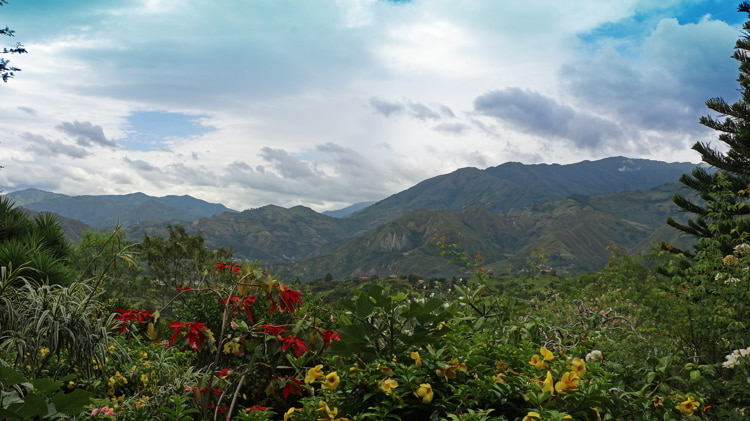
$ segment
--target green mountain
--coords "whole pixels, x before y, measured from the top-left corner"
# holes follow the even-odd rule
[[[55,214],[54,214],[59,221],[66,238],[70,241],[73,242],[79,241],[87,231],[96,231],[96,229],[78,220],[68,218]],[[33,219],[39,212],[19,207],[26,215]]]
[[[233,211],[220,204],[214,204],[188,196],[174,196],[154,197],[139,193],[123,195],[100,195],[70,196],[33,189],[27,189],[6,194],[18,206],[41,212],[52,212],[65,217],[79,220],[89,225],[100,228],[117,224],[130,225],[143,221],[168,221],[172,220],[193,221],[199,218]]]
[[[478,253],[488,267],[501,274],[512,267],[523,267],[534,251],[542,250],[548,260],[547,265],[557,270],[568,271],[594,270],[605,264],[610,253],[608,247],[613,243],[622,249],[638,252],[646,251],[653,241],[664,240],[679,242],[678,233],[665,225],[666,217],[678,213],[670,198],[682,186],[674,183],[650,190],[590,196],[579,195],[565,199],[536,204],[524,210],[504,215],[494,215],[481,206],[473,206],[461,212],[422,210],[411,211],[395,220],[360,234],[344,243],[326,255],[318,255],[294,265],[283,265],[279,269],[290,276],[297,276],[304,280],[318,278],[329,272],[336,277],[348,277],[416,273],[426,276],[444,276],[458,273],[457,267],[450,264],[435,245],[436,238],[443,238],[473,256]]]
[[[484,206],[491,214],[506,214],[524,209],[531,205],[564,198],[573,195],[590,195],[650,189],[679,179],[680,175],[690,172],[697,165],[690,163],[674,163],[619,157],[615,157],[594,161],[585,161],[569,165],[549,164],[526,165],[513,162],[481,170],[474,168],[465,168],[426,180],[402,192],[395,194],[362,210],[350,214],[346,217],[357,220],[367,227],[373,228],[413,210],[422,209],[438,210],[442,209],[458,212],[475,205]]]
[[[323,253],[326,248],[345,241],[361,228],[355,221],[340,219],[323,215],[303,206],[298,206],[288,209],[273,205],[236,213],[225,213],[212,217],[202,218],[185,226],[188,233],[202,232],[208,248],[231,247],[237,257],[268,262],[294,262],[299,261],[315,253]],[[167,236],[167,223],[140,223],[127,228],[129,238],[136,240],[142,238],[145,233],[151,236]],[[180,222],[172,220],[172,224]]]

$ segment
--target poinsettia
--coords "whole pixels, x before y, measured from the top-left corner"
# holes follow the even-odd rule
[[[120,321],[119,328],[119,333],[126,331],[129,326],[131,321],[136,321],[140,323],[144,323],[149,321],[149,320],[153,319],[153,311],[149,310],[134,310],[116,309],[115,312],[120,313],[114,319]]]
[[[186,331],[185,335],[187,338],[189,346],[199,352],[205,340],[213,338],[212,332],[204,323],[192,322],[172,322],[169,330],[174,330],[173,334],[170,340],[170,346],[172,346],[176,343],[178,335],[180,335],[183,327]]]
[[[302,303],[302,297],[304,296],[300,291],[284,286],[282,290],[279,291],[280,301],[280,311],[284,312],[285,311],[291,313],[295,311]]]
[[[291,394],[296,394],[301,395],[302,393],[301,389],[302,381],[298,379],[294,378],[285,377],[281,379],[286,381],[283,391],[284,398],[287,398]]]
[[[297,337],[290,336],[288,337],[278,337],[279,341],[282,343],[281,348],[282,351],[287,351],[290,347],[297,358],[309,350],[306,343]]]
[[[271,336],[277,336],[286,331],[287,327],[269,324],[264,324],[255,327],[256,330],[260,330],[264,333]]]
[[[340,341],[341,339],[339,334],[333,330],[332,329],[328,329],[323,331],[322,336],[323,334],[324,345],[326,348],[330,346],[333,340]]]
[[[252,296],[244,297],[231,296],[231,297],[224,299],[218,300],[218,303],[225,304],[229,301],[231,308],[231,315],[237,314],[235,313],[240,310],[244,310],[248,319],[248,323],[252,323],[253,316],[252,311],[252,307],[256,300],[256,297]]]

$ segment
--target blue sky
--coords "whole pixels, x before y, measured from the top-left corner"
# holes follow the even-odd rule
[[[714,141],[716,134],[698,125],[699,116],[709,114],[703,103],[712,96],[737,99],[737,63],[729,57],[746,16],[735,12],[738,2],[718,0],[530,0],[522,2],[478,0],[220,0],[12,0],[0,9],[0,25],[16,29],[16,38],[3,40],[5,47],[22,41],[30,54],[8,57],[22,71],[0,89],[0,165],[0,189],[11,191],[33,187],[69,194],[119,194],[140,191],[154,195],[187,194],[242,210],[268,204],[309,206],[320,211],[383,198],[433,176],[469,166],[484,168],[510,161],[530,163],[568,163],[617,155],[672,161],[699,161],[690,147],[696,141]]]

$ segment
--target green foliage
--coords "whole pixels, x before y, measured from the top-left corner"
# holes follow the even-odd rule
[[[4,420],[21,421],[43,419],[58,419],[66,415],[76,415],[83,411],[90,403],[91,393],[77,388],[71,391],[65,385],[76,377],[72,374],[58,381],[47,378],[41,378],[32,380],[28,379],[18,372],[8,367],[0,367],[0,415]]]

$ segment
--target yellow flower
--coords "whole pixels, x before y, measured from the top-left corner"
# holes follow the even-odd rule
[[[535,412],[528,412],[528,414],[524,417],[522,421],[533,421],[540,420],[541,418],[539,413]]]
[[[455,379],[457,374],[457,370],[467,371],[467,367],[466,364],[460,363],[458,359],[454,358],[441,369],[436,369],[435,371],[438,376],[446,378],[445,380],[451,379]]]
[[[111,377],[109,377],[108,382],[108,386],[112,387],[113,386],[117,383],[116,382],[115,378]]]
[[[508,365],[506,362],[502,361],[496,361],[495,364],[496,368],[499,372],[503,373],[508,369]]]
[[[388,394],[392,393],[393,389],[397,388],[399,385],[397,381],[392,379],[385,379],[381,381],[380,388],[387,394]]]
[[[334,419],[338,413],[338,409],[336,408],[330,409],[326,402],[325,402],[321,400],[319,403],[320,407],[317,411],[325,411],[329,419]]]
[[[50,353],[50,350],[46,347],[41,347],[39,351],[40,357],[41,358],[43,359],[44,358]]]
[[[76,383],[74,381],[70,381],[67,383],[67,387],[70,389],[72,389],[76,387]]]
[[[144,374],[143,373],[140,377],[140,380],[144,385],[148,383],[148,376]]]
[[[140,352],[139,354],[142,360],[143,359],[147,359],[148,357],[148,353],[144,352]]]
[[[571,362],[571,366],[569,366],[569,369],[576,371],[576,372],[580,378],[584,377],[586,370],[585,366],[585,362],[582,359],[578,358],[573,358]]]
[[[555,390],[559,393],[564,393],[571,389],[575,389],[578,385],[580,379],[575,371],[571,371],[563,374],[562,380],[555,384]]]
[[[305,377],[305,384],[309,384],[313,382],[324,375],[323,370],[322,372],[323,365],[316,365],[315,367],[308,370]]]
[[[503,373],[499,373],[494,376],[493,377],[493,378],[497,384],[498,383],[507,384],[505,380],[504,381],[505,374]]]
[[[291,407],[284,415],[283,419],[284,421],[288,421],[292,416],[295,411],[301,411],[301,409],[296,409],[298,408]]]
[[[422,365],[422,359],[419,353],[417,352],[411,352],[411,358],[415,361],[415,365],[418,367]]]
[[[567,420],[565,419],[573,420],[572,416],[568,414],[559,419],[562,420]]]
[[[419,388],[414,392],[415,396],[422,399],[422,402],[426,404],[431,402],[433,398],[433,392],[430,384],[420,384]]]
[[[548,364],[544,361],[542,356],[536,354],[531,357],[529,364],[533,365],[538,369],[549,369]]]
[[[223,353],[228,354],[239,354],[240,352],[240,344],[236,342],[231,341],[226,343],[225,343],[223,347]]]
[[[338,386],[340,382],[340,378],[335,371],[330,373],[326,376],[325,381],[323,385],[323,387],[328,389],[331,390],[335,390]]]
[[[543,392],[549,392],[553,394],[554,394],[554,386],[553,379],[552,375],[550,371],[547,371],[547,375],[545,380],[543,384],[543,389],[542,387]]]
[[[552,352],[551,352],[544,347],[542,346],[540,349],[540,353],[543,357],[545,362],[546,361],[550,361],[554,359],[555,357]]]
[[[681,413],[688,416],[692,416],[694,411],[700,407],[700,402],[696,401],[691,397],[688,397],[688,399],[678,404],[676,407]]]

